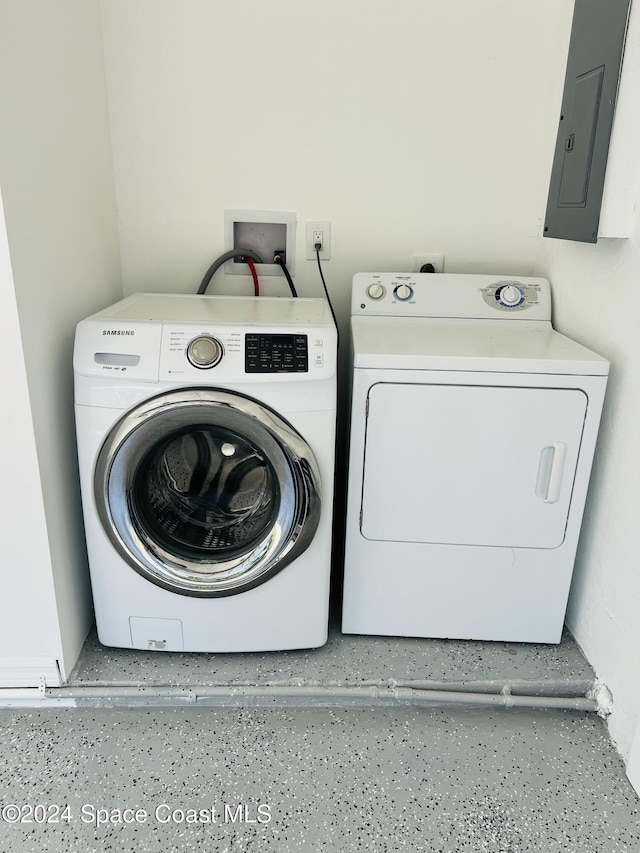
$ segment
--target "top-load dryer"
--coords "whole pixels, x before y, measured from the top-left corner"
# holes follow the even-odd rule
[[[87,544],[99,639],[106,645],[143,649],[214,652],[275,650],[321,646],[327,639],[329,593],[336,397],[336,332],[326,300],[136,294],[79,323],[74,354],[77,441]]]
[[[347,633],[556,643],[560,640],[608,373],[608,361],[552,329],[550,287],[545,279],[479,275],[362,273],[354,276],[352,298],[353,383],[342,628]]]

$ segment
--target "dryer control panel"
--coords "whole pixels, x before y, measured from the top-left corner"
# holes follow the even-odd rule
[[[352,315],[425,317],[430,318],[492,319],[502,320],[521,319],[551,321],[550,285],[546,279],[530,277],[510,277],[479,274],[358,273],[353,277],[352,302]]]
[[[538,302],[538,295],[540,291],[540,285],[527,283],[521,280],[513,280],[509,279],[493,283],[482,289],[482,295],[485,302],[493,309],[510,312],[517,311],[526,311]]]

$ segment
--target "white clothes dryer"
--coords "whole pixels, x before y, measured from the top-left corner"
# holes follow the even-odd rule
[[[609,367],[608,361],[552,329],[550,286],[546,279],[480,275],[361,273],[354,276],[352,298],[353,378],[342,629],[345,633],[557,643],[561,636]]]
[[[98,635],[102,644],[127,648],[207,652],[244,652],[317,647],[327,642],[336,408],[336,332],[327,303],[320,299],[269,298],[136,294],[78,324],[74,356],[76,424],[83,508]]]

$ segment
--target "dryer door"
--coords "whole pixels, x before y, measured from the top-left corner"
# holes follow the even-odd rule
[[[129,412],[110,430],[96,461],[94,488],[97,510],[105,532],[124,560],[146,579],[170,591],[198,598],[238,594],[269,579],[305,550],[315,534],[320,514],[320,479],[318,466],[311,449],[295,429],[275,412],[247,396],[222,390],[197,388],[169,392],[150,399]]]
[[[370,388],[366,434],[361,529],[364,537],[374,540],[520,548],[557,548],[564,540],[588,399],[580,389],[529,387],[379,383]]]

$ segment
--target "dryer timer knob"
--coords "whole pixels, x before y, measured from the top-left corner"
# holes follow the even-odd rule
[[[516,306],[523,300],[523,291],[516,285],[507,285],[500,289],[499,295],[500,301],[507,306]]]

